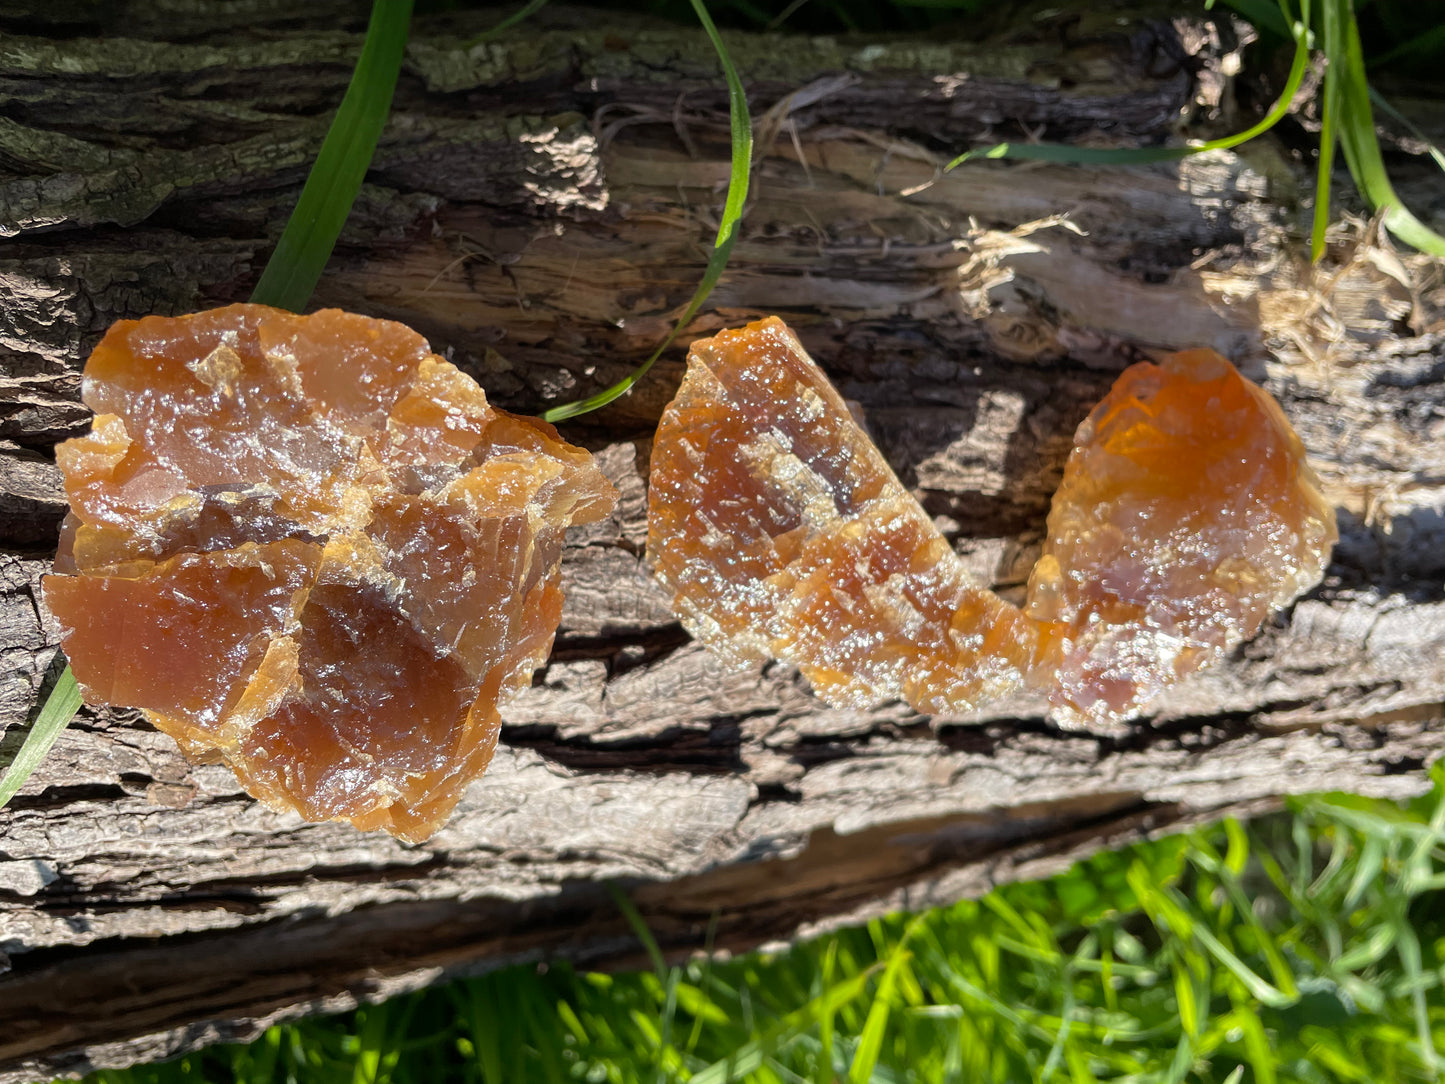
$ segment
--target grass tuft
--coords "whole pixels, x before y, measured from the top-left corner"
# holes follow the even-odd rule
[[[1382,215],[1382,223],[1395,237],[1430,255],[1445,256],[1445,239],[1405,209],[1389,180],[1375,132],[1372,100],[1380,101],[1384,110],[1394,111],[1370,89],[1352,0],[1322,0],[1316,21],[1310,0],[1303,0],[1297,17],[1286,0],[1225,0],[1260,27],[1288,35],[1295,43],[1294,57],[1281,95],[1266,116],[1245,131],[1209,141],[1192,141],[1181,147],[1093,148],[1047,143],[1024,144],[1007,142],[963,152],[947,164],[945,172],[973,159],[1016,159],[1078,164],[1125,165],[1177,160],[1208,151],[1230,149],[1262,135],[1289,114],[1302,84],[1316,43],[1326,63],[1322,88],[1320,148],[1311,234],[1311,256],[1316,261],[1324,255],[1335,145],[1341,144],[1349,171],[1369,207]],[[1432,157],[1445,171],[1445,157],[1431,144]]]
[[[1068,164],[1138,164],[1177,160],[1208,151],[1231,149],[1263,134],[1288,115],[1308,68],[1311,38],[1308,24],[1309,0],[1305,0],[1302,19],[1288,21],[1289,33],[1295,42],[1295,51],[1283,90],[1270,111],[1257,123],[1244,131],[1210,141],[1193,141],[1183,146],[1124,148],[1091,148],[1049,143],[1020,144],[1007,142],[964,152],[948,163],[944,170],[950,170],[967,161],[978,158],[1004,158],[1058,162]],[[1258,4],[1246,5],[1253,10]]]

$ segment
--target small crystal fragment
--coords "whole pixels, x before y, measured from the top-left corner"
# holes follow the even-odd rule
[[[1118,721],[1140,713],[1160,691],[1256,632],[1265,618],[1318,581],[1335,537],[1334,517],[1294,435],[1274,401],[1210,351],[1193,351],[1129,369],[1082,427],[1049,518],[1049,539],[1021,611],[972,578],[916,500],[905,490],[826,378],[780,319],[772,318],[693,344],[686,379],[660,423],[652,457],[648,553],[654,571],[673,596],[673,608],[691,635],[733,661],[777,658],[795,665],[834,706],[859,708],[898,698],[921,712],[968,711],[1024,685],[1049,689],[1055,717],[1068,724]]]
[[[497,706],[527,684],[549,650],[562,611],[558,569],[565,527],[605,517],[616,497],[587,452],[562,442],[550,425],[494,410],[479,387],[403,325],[330,310],[302,317],[258,305],[237,305],[190,316],[123,321],[109,331],[87,363],[82,397],[98,413],[91,433],[57,448],[71,505],[56,569],[44,582],[45,599],[65,630],[63,644],[88,702],[139,707],[195,759],[225,759],[253,795],[312,820],[342,819],[418,842],[433,833],[489,759],[501,724]]]

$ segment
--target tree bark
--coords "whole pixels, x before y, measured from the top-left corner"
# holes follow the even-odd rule
[[[1282,794],[1337,788],[1398,797],[1419,792],[1445,733],[1445,292],[1438,264],[1396,253],[1367,224],[1342,225],[1319,273],[1301,255],[1303,164],[1274,141],[1138,168],[979,161],[941,172],[958,150],[1003,139],[1131,145],[1244,127],[1231,82],[1241,26],[1144,2],[1064,16],[1038,6],[1013,10],[985,35],[865,40],[729,34],[758,125],[753,197],[728,273],[683,340],[768,311],[785,316],[862,412],[888,458],[983,578],[1017,594],[1033,560],[1073,429],[1125,363],[1167,348],[1214,345],[1271,388],[1306,442],[1341,513],[1342,538],[1325,582],[1217,670],[1170,695],[1154,716],[1114,734],[1061,733],[1026,696],[960,718],[826,709],[785,666],[726,673],[681,632],[642,565],[648,435],[681,374],[678,347],[630,397],[566,430],[597,452],[624,499],[612,519],[572,535],[564,560],[567,606],[551,664],[509,709],[497,760],[440,833],[422,847],[274,813],[247,798],[224,767],[192,765],[133,712],[85,709],[0,820],[0,1084],[174,1054],[210,1041],[246,1039],[271,1022],[551,953],[599,967],[640,961],[604,884],[625,886],[666,950],[749,947],[899,907],[929,906],[1058,869],[1093,850],[1218,815],[1265,809]],[[0,5],[0,357],[0,762],[20,743],[58,640],[38,593],[65,505],[51,448],[89,425],[77,378],[88,350],[113,320],[244,300],[273,245],[347,80],[366,15],[356,4],[200,1],[165,9],[52,1]],[[604,387],[648,355],[701,277],[727,183],[727,103],[711,47],[696,29],[551,7],[509,34],[466,47],[495,14],[418,18],[393,112],[364,190],[314,302],[404,320],[475,376],[500,405],[531,413]]]

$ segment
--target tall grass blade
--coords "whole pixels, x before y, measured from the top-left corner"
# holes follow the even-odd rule
[[[367,1007],[361,1029],[356,1037],[357,1049],[349,1084],[388,1084],[403,1053],[403,1045],[418,1003],[415,998],[403,1001],[387,1002]]]
[[[1398,239],[1429,255],[1445,257],[1445,238],[1427,226],[1406,209],[1390,183],[1376,135],[1358,27],[1352,18],[1344,26],[1344,56],[1341,116],[1341,145],[1352,175],[1369,205],[1382,213],[1382,222],[1386,229]]]
[[[1321,45],[1326,59],[1326,67],[1323,80],[1320,142],[1311,237],[1311,260],[1317,262],[1324,255],[1326,233],[1330,220],[1330,192],[1335,148],[1338,141],[1344,62],[1343,22],[1351,16],[1347,8],[1349,0],[1324,0],[1321,13],[1322,21]]]
[[[505,1080],[502,1052],[510,1045],[502,1030],[505,1020],[500,1000],[494,992],[497,984],[494,976],[487,976],[457,989],[453,995],[458,1004],[462,1026],[471,1043],[471,1054],[483,1080],[490,1083]]]
[[[661,355],[701,308],[725,269],[737,236],[736,228],[742,217],[748,192],[752,149],[751,121],[745,89],[723,41],[701,0],[690,1],[718,56],[728,85],[731,140],[731,163],[729,183],[723,211],[711,254],[702,278],[684,311],[667,336],[650,357],[621,381],[588,398],[552,408],[541,415],[547,422],[557,422],[588,413],[607,405],[626,393],[647,374]]]
[[[306,305],[354,202],[388,114],[405,47],[413,0],[375,0],[361,53],[345,95],[281,237],[249,300],[298,312]],[[28,778],[82,703],[70,665],[66,664],[39,716],[0,784],[0,809]]]
[[[65,665],[22,745],[0,779],[0,808],[4,807],[20,788],[47,754],[58,736],[81,706],[81,699],[76,680],[69,665]]]
[[[405,49],[413,0],[375,0],[364,44],[349,85],[285,229],[252,294],[251,301],[299,312],[307,304],[359,191],[387,117]]]

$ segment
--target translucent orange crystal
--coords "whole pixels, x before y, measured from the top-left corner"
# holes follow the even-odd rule
[[[616,497],[587,452],[564,443],[549,424],[493,410],[481,389],[403,325],[331,310],[304,317],[258,305],[236,305],[191,316],[118,322],[87,362],[82,397],[98,413],[91,433],[57,448],[71,506],[56,569],[44,582],[44,598],[64,628],[63,644],[88,702],[139,707],[193,757],[226,760],[253,795],[312,820],[341,819],[417,841],[430,836],[489,761],[500,725],[498,705],[527,684],[549,650],[562,611],[558,569],[565,527],[605,517]]]
[[[685,627],[699,640],[733,660],[776,658],[796,665],[821,697],[839,707],[864,707],[897,698],[926,713],[969,710],[1024,685],[1049,688],[1054,714],[1063,723],[1113,722],[1136,715],[1165,688],[1254,634],[1268,615],[1318,581],[1336,536],[1334,518],[1294,434],[1274,401],[1211,351],[1191,351],[1129,368],[1081,428],[1049,518],[1049,537],[1021,611],[973,579],[915,499],[905,490],[826,378],[782,321],[773,318],[693,344],[685,381],[660,423],[652,459],[648,555]]]

